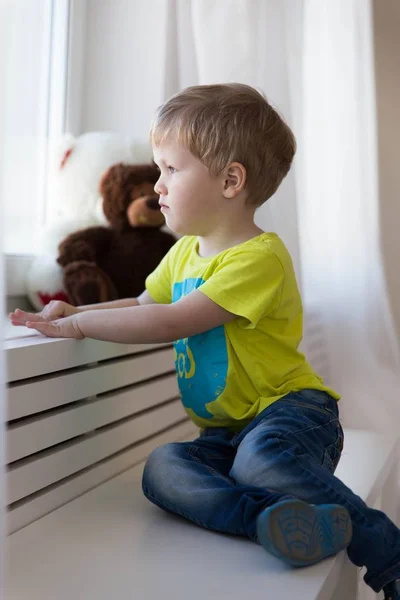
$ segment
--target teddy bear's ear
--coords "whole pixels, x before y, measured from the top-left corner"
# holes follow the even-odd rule
[[[76,142],[76,138],[70,133],[66,133],[61,137],[54,138],[49,140],[49,155],[53,168],[61,168],[64,166],[74,147]]]
[[[74,145],[76,141],[76,137],[70,133],[66,133],[62,136],[57,138],[53,138],[50,142],[52,146],[52,150],[60,157],[62,156],[69,147]]]

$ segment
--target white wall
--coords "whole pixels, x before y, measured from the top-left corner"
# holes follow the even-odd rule
[[[380,213],[382,236],[382,246],[385,268],[393,314],[396,324],[398,333],[400,336],[400,275],[399,271],[400,243],[399,227],[400,223],[400,151],[399,147],[400,133],[400,119],[399,115],[400,99],[400,35],[400,2],[396,0],[374,0],[374,33],[375,55],[376,89],[378,120],[378,150],[379,172]]]

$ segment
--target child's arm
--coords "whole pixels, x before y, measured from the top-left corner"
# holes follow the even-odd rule
[[[129,298],[113,301],[89,305],[85,305],[77,307],[71,305],[63,301],[52,301],[48,304],[38,313],[33,313],[17,309],[8,315],[13,325],[18,326],[26,326],[26,322],[39,321],[53,321],[61,318],[68,317],[79,312],[91,310],[101,310],[111,308],[115,308],[132,307],[140,305],[153,304],[155,302],[146,289],[141,295],[136,298]]]
[[[66,318],[50,322],[27,322],[26,325],[50,337],[72,337],[80,340],[85,337],[112,342],[133,344],[158,343],[169,342],[198,334],[233,320],[237,316],[222,308],[207,297],[200,290],[196,290],[174,304],[155,304],[97,311],[93,310],[78,313]]]
[[[146,289],[138,297],[134,298],[126,298],[113,301],[106,302],[95,304],[88,305],[84,305],[77,307],[77,312],[82,312],[90,310],[101,310],[105,309],[118,308],[131,307],[141,305],[154,304],[155,302]]]

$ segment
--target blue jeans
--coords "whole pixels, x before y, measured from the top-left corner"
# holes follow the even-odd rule
[[[346,507],[350,514],[353,527],[353,538],[347,550],[350,559],[355,565],[368,567],[364,580],[377,592],[386,584],[400,576],[400,531],[385,514],[368,506],[333,474],[340,458],[343,445],[343,431],[339,421],[337,403],[328,393],[313,390],[304,390],[286,395],[266,409],[237,435],[225,428],[208,428],[193,442],[171,443],[155,449],[148,458],[143,475],[143,490],[146,497],[162,509],[180,515],[205,528],[234,535],[245,536],[257,542],[256,521],[261,511],[278,502],[294,497],[312,504],[338,504]]]

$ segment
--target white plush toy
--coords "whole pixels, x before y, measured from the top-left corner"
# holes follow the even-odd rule
[[[38,251],[29,271],[27,279],[27,294],[34,307],[39,310],[52,299],[67,299],[63,284],[61,268],[56,261],[60,242],[70,233],[90,226],[107,225],[102,209],[102,200],[98,190],[101,177],[111,165],[121,162],[130,164],[151,162],[150,146],[136,144],[126,136],[108,132],[88,132],[76,138],[67,133],[50,154],[49,193],[49,224],[42,233]]]

